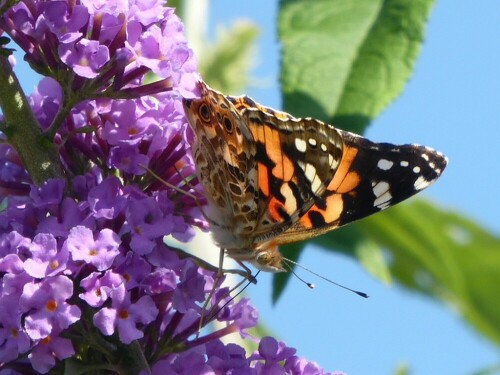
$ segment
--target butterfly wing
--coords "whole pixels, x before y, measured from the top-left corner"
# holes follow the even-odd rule
[[[287,114],[266,109],[251,107],[241,109],[241,117],[248,127],[252,134],[256,149],[255,158],[257,165],[259,196],[259,216],[254,233],[255,242],[262,242],[281,234],[296,223],[302,215],[310,209],[320,197],[324,196],[325,192],[337,170],[343,153],[343,146],[341,134],[332,126],[313,119],[304,119],[298,120]]]
[[[439,177],[446,166],[448,160],[440,153],[419,145],[396,145],[374,142],[311,118],[297,119],[288,114],[262,106],[247,97],[227,97],[200,83],[201,99],[184,99],[184,105],[188,119],[197,136],[194,147],[195,161],[209,201],[209,208],[214,214],[214,237],[222,247],[231,249],[233,257],[241,250],[249,259],[254,257],[253,247],[269,247],[310,238],[380,211],[410,197],[431,184]]]
[[[429,186],[441,175],[447,164],[447,158],[440,153],[427,147],[416,145],[403,145],[399,146],[386,143],[375,143],[357,135],[344,131],[339,130],[343,143],[343,153],[341,162],[333,178],[322,196],[316,202],[295,224],[275,240],[274,244],[285,244],[316,236],[375,213],[398,203],[408,198]]]
[[[215,238],[222,246],[232,246],[231,241],[240,241],[242,237],[250,235],[254,230],[259,207],[258,203],[257,176],[255,155],[256,150],[252,135],[238,112],[222,93],[210,89],[204,83],[200,82],[201,99],[184,99],[183,103],[188,120],[196,135],[193,147],[193,152],[198,174],[206,192],[206,197],[208,201],[208,216],[213,222],[215,230],[219,232],[221,238]]]

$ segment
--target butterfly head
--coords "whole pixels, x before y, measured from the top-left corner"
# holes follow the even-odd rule
[[[257,268],[263,271],[270,272],[285,272],[286,270],[283,266],[283,260],[282,256],[279,251],[277,246],[271,246],[258,250],[256,250],[254,258],[250,260],[250,263]]]
[[[265,243],[256,247],[255,244],[248,243],[244,246],[237,246],[240,244],[234,243],[234,247],[229,246],[225,247],[227,255],[239,262],[246,262],[250,263],[255,267],[260,270],[273,273],[286,271],[283,264],[283,258],[278,249],[278,246],[272,243]]]

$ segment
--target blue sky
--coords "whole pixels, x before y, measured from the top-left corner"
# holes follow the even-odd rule
[[[441,179],[423,194],[446,208],[457,210],[476,220],[495,233],[500,233],[499,209],[500,167],[498,154],[500,135],[499,87],[500,83],[500,4],[498,0],[468,1],[438,0],[431,16],[423,48],[414,73],[403,94],[369,128],[367,135],[374,140],[398,143],[419,143],[433,147],[445,153],[450,159],[449,165]],[[357,263],[342,256],[332,256],[318,249],[308,248],[301,259],[301,263],[334,280],[368,293],[372,298],[365,300],[308,276],[308,281],[316,282],[317,288],[313,292],[294,278],[276,306],[271,305],[270,276],[259,276],[259,285],[251,287],[249,293],[260,312],[262,320],[286,343],[297,348],[299,354],[316,361],[327,370],[343,370],[351,374],[391,374],[399,363],[407,363],[415,374],[465,374],[500,363],[500,353],[496,347],[473,330],[450,307],[408,292],[398,286],[386,287],[372,277]],[[249,18],[262,27],[257,65],[252,73],[260,85],[248,88],[248,94],[264,105],[280,108],[279,83],[279,46],[276,41],[275,22],[278,2],[266,0],[238,1],[212,0],[211,27],[217,24],[230,25],[235,18]]]
[[[432,13],[424,46],[415,71],[402,96],[373,123],[367,134],[372,140],[399,143],[419,143],[431,146],[449,155],[450,163],[442,178],[423,194],[443,206],[461,211],[496,233],[500,233],[499,209],[500,167],[497,153],[500,136],[499,85],[500,37],[499,0],[465,1],[440,0]],[[350,259],[309,248],[301,259],[301,263],[334,280],[368,293],[372,298],[366,300],[308,276],[308,280],[316,282],[317,288],[312,291],[294,278],[276,306],[271,305],[270,275],[260,275],[258,285],[249,287],[249,293],[260,312],[261,318],[275,334],[289,345],[297,348],[300,355],[316,361],[327,370],[343,370],[351,374],[390,374],[401,362],[410,365],[414,374],[465,374],[500,362],[499,350],[471,328],[449,307],[410,293],[397,286],[387,287],[373,278],[357,263]],[[212,0],[211,25],[221,24],[230,25],[234,18],[249,18],[262,27],[257,65],[252,74],[262,84],[248,89],[248,94],[260,103],[280,109],[278,75],[279,47],[276,41],[275,24],[277,1],[262,0],[242,1]],[[36,83],[33,77],[22,74],[21,79],[28,92]]]

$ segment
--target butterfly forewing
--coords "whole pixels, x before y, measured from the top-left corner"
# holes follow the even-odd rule
[[[399,146],[386,143],[375,143],[357,135],[340,130],[344,144],[343,157],[336,173],[323,195],[288,231],[281,235],[277,242],[281,244],[293,242],[329,231],[387,208],[408,198],[430,185],[439,177],[446,166],[447,160],[442,154],[425,146],[413,145],[403,145]]]

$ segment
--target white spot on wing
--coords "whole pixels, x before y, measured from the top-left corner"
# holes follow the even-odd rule
[[[413,172],[417,174],[420,173],[421,169],[420,167],[416,166],[413,168]]]
[[[409,166],[409,162],[407,161],[401,161],[400,164],[402,167],[407,167]]]
[[[309,138],[308,141],[311,146],[314,147],[317,145],[317,141],[313,138]]]
[[[320,188],[322,183],[320,179],[317,175],[317,172],[315,167],[311,164],[307,163],[305,166],[304,173],[306,177],[309,181],[311,183],[312,191],[318,191]]]
[[[337,168],[339,163],[339,159],[335,159],[333,155],[331,154],[329,154],[329,164],[333,170]]]
[[[431,181],[427,181],[423,176],[419,176],[415,182],[414,184],[414,188],[417,190],[421,190],[425,188],[431,184],[433,182]]]
[[[285,197],[286,201],[286,209],[288,214],[295,212],[297,209],[297,201],[288,183],[283,183],[280,189],[280,193]]]
[[[379,197],[374,201],[374,206],[381,208],[379,209],[384,209],[390,206],[391,204],[392,196],[390,192],[388,191],[387,191]]]
[[[390,190],[390,187],[389,183],[384,181],[380,181],[373,186],[373,191],[374,195],[378,198]]]
[[[295,146],[298,151],[303,153],[306,152],[307,146],[306,142],[303,139],[297,138],[295,140]]]
[[[377,165],[378,168],[382,170],[388,170],[392,167],[394,163],[392,161],[385,159],[380,159]]]
[[[372,183],[374,195],[377,197],[373,203],[374,206],[383,209],[388,208],[391,204],[392,196],[390,192],[390,184],[384,181],[381,181],[377,183]]]

